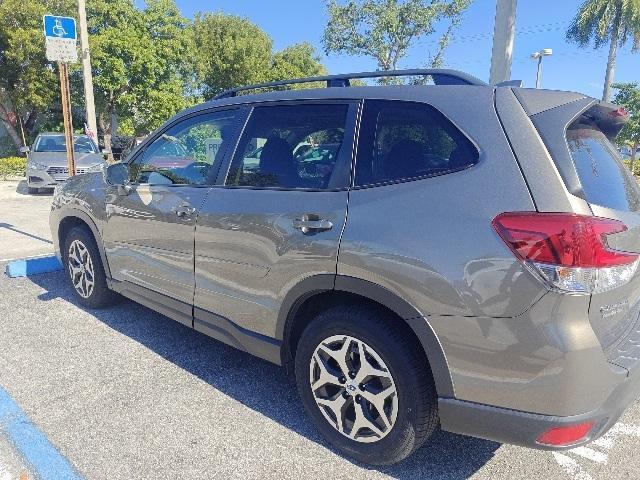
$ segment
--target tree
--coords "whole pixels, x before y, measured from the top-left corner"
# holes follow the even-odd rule
[[[630,164],[632,172],[635,173],[637,152],[640,145],[640,87],[638,83],[621,83],[612,85],[612,88],[619,90],[614,99],[615,104],[623,105],[630,114],[630,119],[618,136],[618,141],[628,144],[631,149],[631,159]]]
[[[640,46],[640,0],[586,0],[579,9],[567,33],[567,39],[583,47],[588,46],[592,41],[596,49],[607,43],[609,44],[609,51],[603,93],[603,101],[609,102],[611,96],[611,89],[615,72],[617,49],[625,45],[631,39],[633,51],[637,51]]]
[[[27,137],[31,137],[39,120],[55,102],[59,102],[60,94],[58,75],[54,65],[47,61],[45,55],[44,39],[42,31],[42,16],[47,13],[67,14],[73,11],[70,0],[1,0],[0,5],[0,78],[0,120],[6,129],[16,149],[23,145],[19,125],[22,123]]]
[[[222,91],[236,86],[263,82],[269,80],[269,71],[271,63],[272,41],[265,32],[245,18],[221,13],[211,14],[198,13],[195,17],[193,26],[197,49],[198,69],[199,79],[203,86],[202,93],[207,100],[211,98]]]
[[[165,120],[192,102],[189,97],[193,76],[191,70],[193,51],[193,40],[187,29],[188,21],[182,17],[173,0],[147,0],[145,10],[138,10],[132,0],[94,0],[87,5],[89,38],[92,55],[92,66],[99,127],[104,136],[105,148],[110,149],[112,136],[120,129],[128,135],[141,135],[157,127]]]
[[[381,70],[395,70],[399,60],[403,58],[415,42],[435,32],[435,23],[444,20],[450,20],[450,26],[440,39],[438,53],[431,58],[431,66],[441,66],[443,59],[443,53],[449,42],[453,31],[459,24],[463,12],[468,8],[472,0],[432,0],[428,2],[424,0],[350,0],[340,5],[337,0],[326,0],[329,20],[324,33],[323,42],[326,53],[345,53],[351,55],[361,55],[374,58]]]
[[[234,87],[284,79],[317,75],[325,73],[325,69],[319,61],[312,46],[306,42],[293,45],[275,54],[272,50],[272,40],[264,31],[248,20],[241,17],[221,13],[211,14],[198,13],[195,17],[193,31],[196,47],[196,68],[201,86],[201,92],[205,99],[210,99],[220,92]]]

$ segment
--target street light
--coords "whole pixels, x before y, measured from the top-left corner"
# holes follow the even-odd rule
[[[547,48],[531,54],[531,59],[538,61],[537,67],[536,88],[539,89],[541,85],[541,81],[542,61],[543,57],[547,56],[551,56],[553,53],[552,49]]]

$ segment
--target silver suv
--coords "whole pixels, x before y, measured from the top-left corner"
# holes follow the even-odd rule
[[[327,88],[294,91],[281,82],[269,93],[236,95],[265,85],[237,89],[176,115],[133,151],[126,162],[110,166],[106,172],[73,177],[57,191],[51,213],[52,234],[79,303],[90,308],[104,307],[123,295],[214,338],[285,367],[294,376],[304,408],[319,431],[342,453],[371,464],[392,464],[414,452],[439,425],[443,430],[542,449],[564,449],[592,441],[607,431],[640,393],[640,191],[610,142],[628,118],[626,111],[576,93],[525,89],[507,85],[493,87],[462,73],[442,69],[323,77],[303,81],[327,81]],[[434,85],[349,87],[351,78],[400,75],[428,75]]]

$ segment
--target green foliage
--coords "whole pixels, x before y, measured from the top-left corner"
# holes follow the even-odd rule
[[[245,18],[221,13],[211,14],[198,13],[194,19],[193,34],[196,39],[196,67],[198,78],[202,85],[202,93],[205,99],[209,99],[222,91],[238,86],[285,79],[318,75],[327,72],[320,63],[312,46],[306,42],[293,45],[277,53],[272,52],[272,40],[265,32]]]
[[[189,94],[193,79],[191,59],[193,55],[193,38],[187,30],[188,21],[182,17],[173,0],[147,0],[145,10],[139,11],[132,0],[94,0],[88,3],[88,18],[96,103],[101,113],[100,122],[103,130],[110,129],[113,115],[117,115],[122,127],[122,133],[129,135],[140,135],[156,128],[169,117],[192,103]]]
[[[616,141],[626,144],[631,148],[632,154],[630,162],[634,167],[636,159],[636,152],[640,144],[640,87],[638,83],[619,83],[612,86],[618,90],[614,100],[615,104],[623,105],[628,111],[630,115],[630,119],[618,136]],[[635,172],[635,167],[631,170]]]
[[[609,43],[615,31],[621,46],[631,39],[633,49],[637,50],[640,46],[640,1],[636,0],[587,0],[580,7],[567,33],[567,39],[576,43],[583,47],[587,46],[593,41],[595,49]]]
[[[3,181],[10,177],[22,177],[26,175],[26,165],[27,159],[24,157],[9,157],[5,158],[0,158],[0,177]]]
[[[462,13],[471,5],[471,0],[433,0],[428,2],[423,0],[349,0],[342,5],[336,0],[326,0],[329,20],[324,33],[323,42],[326,53],[340,53],[373,57],[381,70],[394,70],[399,60],[405,56],[414,42],[434,33],[436,23],[443,20],[451,20],[451,26],[442,37],[439,44],[439,52],[432,59],[431,63],[439,66],[442,62],[442,53],[448,44],[453,30],[459,23]]]

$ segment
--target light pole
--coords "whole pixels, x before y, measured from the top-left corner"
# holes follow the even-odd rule
[[[541,85],[542,61],[544,56],[551,56],[553,53],[552,49],[543,49],[530,55],[532,60],[537,60],[537,68],[536,85],[536,89],[540,89]]]
[[[494,30],[492,54],[490,74],[490,83],[494,85],[511,79],[511,75],[512,57],[515,32],[517,0],[496,0],[496,12]]]

